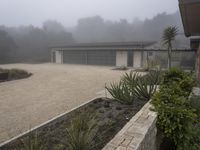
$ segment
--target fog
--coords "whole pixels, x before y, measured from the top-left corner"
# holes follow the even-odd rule
[[[181,18],[178,9],[178,0],[170,0],[166,1],[162,0],[153,0],[149,1],[145,0],[124,0],[126,1],[118,0],[81,0],[23,0],[0,0],[0,63],[29,62],[46,62],[50,61],[50,51],[48,48],[55,45],[62,45],[88,42],[86,43],[97,42],[116,42],[139,41],[155,41],[160,42],[162,35],[164,29],[171,25],[177,26],[179,29],[179,33],[183,33],[183,28]],[[182,48],[187,48],[189,45],[189,41],[185,38],[183,34],[179,34],[176,40],[176,46]]]
[[[42,26],[42,23],[46,20],[57,20],[66,26],[72,26],[76,25],[78,19],[85,17],[93,16],[98,15],[102,17],[107,20],[117,21],[120,19],[127,19],[129,22],[136,18],[143,20],[147,18],[149,19],[162,12],[173,13],[178,10],[178,0],[0,0],[0,24],[5,24],[3,25],[10,26],[29,25],[31,24],[37,26]]]

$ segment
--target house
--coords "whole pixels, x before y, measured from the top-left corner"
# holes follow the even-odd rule
[[[195,69],[196,75],[198,79],[198,80],[200,84],[200,0],[179,0],[179,6],[181,14],[183,24],[184,28],[184,31],[186,36],[191,38],[190,42],[191,44],[191,48],[196,49],[196,60]]]
[[[158,63],[163,67],[167,67],[167,50],[155,42],[115,42],[111,43],[86,43],[78,44],[63,46],[57,46],[51,47],[52,56],[51,61],[55,63],[65,64],[82,64],[95,65],[114,66],[121,67],[121,66],[137,68],[144,68],[150,62],[155,64]],[[193,68],[194,52],[190,49],[183,49],[185,48],[179,49],[178,48],[175,50],[173,50],[174,55],[174,59],[172,59],[172,66],[182,66],[188,68]],[[189,55],[189,59],[185,59]]]

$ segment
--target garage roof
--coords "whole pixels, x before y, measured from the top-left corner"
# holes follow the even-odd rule
[[[57,49],[68,50],[77,49],[79,50],[84,49],[82,50],[88,49],[86,50],[92,49],[90,50],[99,49],[120,49],[124,48],[122,49],[140,48],[144,48],[151,45],[155,44],[157,42],[108,42],[110,43],[107,42],[103,43],[79,43],[71,45],[57,46],[50,47],[53,49]]]
[[[119,50],[121,51],[134,50],[153,51],[167,51],[167,49],[163,47],[164,46],[160,44],[162,43],[154,42],[114,42],[110,43],[79,43],[71,45],[57,46],[50,47],[50,49],[54,51],[72,50],[91,50],[111,50],[115,51]],[[193,51],[195,50],[188,48],[190,47],[175,47],[174,45],[174,50],[177,51]]]
[[[184,29],[185,31],[185,35],[188,36],[200,36],[200,0],[179,0],[179,5],[182,18]]]

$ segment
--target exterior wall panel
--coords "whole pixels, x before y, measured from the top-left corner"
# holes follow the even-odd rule
[[[120,67],[123,66],[127,66],[128,58],[128,52],[126,51],[117,51],[116,54],[116,66]]]
[[[62,51],[55,51],[55,61],[56,63],[60,63],[61,65],[62,61]]]
[[[133,67],[136,68],[141,68],[142,66],[141,67],[142,59],[142,52],[136,51],[132,54],[134,54],[133,57],[133,62],[134,60]]]

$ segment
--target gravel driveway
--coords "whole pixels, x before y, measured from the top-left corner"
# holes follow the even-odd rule
[[[0,65],[0,67],[5,68],[18,68],[26,70],[34,74],[30,78],[0,83],[0,143],[39,124],[48,120],[57,115],[73,108],[97,96],[96,94],[104,89],[105,83],[107,83],[118,80],[120,76],[125,72],[122,71],[111,70],[111,67],[92,66],[76,65],[70,65],[52,64],[22,64]]]

